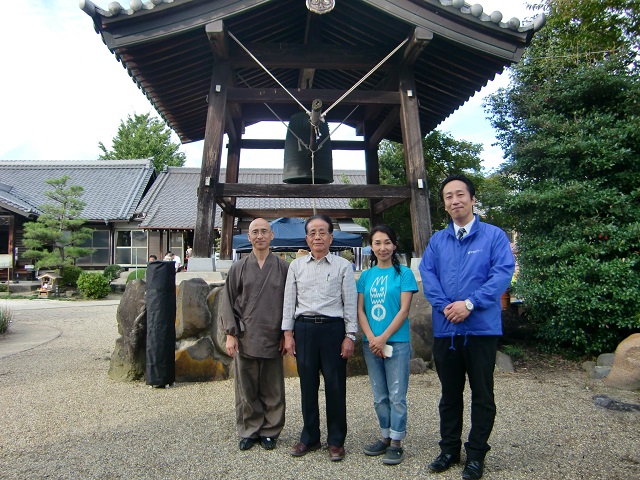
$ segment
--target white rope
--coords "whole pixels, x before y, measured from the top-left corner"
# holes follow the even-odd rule
[[[354,90],[372,74],[394,54],[410,39],[406,38],[382,60],[375,66],[360,80],[344,94],[338,99],[324,112],[322,116],[325,117],[328,112],[332,109],[347,96]]]
[[[236,41],[241,48],[274,80],[280,87],[284,89],[289,96],[309,115],[311,114],[297,98],[281,83],[245,46],[230,32],[228,32],[229,36],[235,41]]]

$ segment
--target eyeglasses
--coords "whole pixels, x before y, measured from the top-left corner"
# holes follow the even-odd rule
[[[261,235],[264,237],[266,237],[270,232],[270,230],[266,229],[262,229],[258,230],[253,230],[248,233],[253,237],[257,237]]]
[[[326,230],[320,229],[322,230],[312,230],[308,232],[307,232],[306,236],[310,238],[314,238],[317,236],[319,236],[323,238],[331,234]]]

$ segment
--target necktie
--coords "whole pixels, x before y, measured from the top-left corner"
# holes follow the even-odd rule
[[[458,231],[457,236],[458,240],[460,240],[461,241],[463,237],[466,233],[466,229],[464,228],[460,228]]]

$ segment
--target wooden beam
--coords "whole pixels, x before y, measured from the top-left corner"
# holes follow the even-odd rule
[[[400,110],[400,106],[395,106],[384,119],[380,124],[376,130],[368,139],[368,146],[371,148],[377,148],[379,144],[386,136],[397,124],[399,121]]]
[[[311,44],[307,45],[299,44],[273,43],[245,43],[245,47],[266,67],[270,69],[277,68],[302,69],[307,68],[322,69],[369,70],[379,63],[385,56],[378,47],[370,47],[322,44]],[[256,62],[237,44],[231,43],[229,53],[229,58],[234,68],[253,68],[257,66]],[[397,68],[397,63],[392,58],[379,67],[383,69]]]
[[[279,198],[394,198],[407,199],[411,198],[411,192],[409,186],[371,185],[335,185],[329,184],[319,185],[297,184],[252,184],[244,183],[240,184],[220,183],[214,182],[210,179],[209,190],[215,190],[216,197]]]
[[[298,217],[303,218],[308,217],[314,214],[313,209],[309,208],[298,208],[294,209],[236,209],[239,218],[255,218],[260,217],[264,218],[293,217]],[[367,218],[370,212],[365,209],[322,209],[318,211],[332,218]]]
[[[229,58],[229,47],[228,36],[225,29],[224,22],[221,20],[217,20],[206,25],[205,29],[214,58],[217,61],[227,61]]]
[[[371,210],[374,215],[381,215],[385,211],[390,208],[398,204],[403,203],[407,199],[397,198],[386,198],[374,204]],[[376,225],[383,222],[380,218],[380,222],[377,222]]]
[[[224,130],[226,95],[231,79],[231,70],[228,61],[214,64],[208,100],[208,106],[200,181],[198,189],[198,204],[193,246],[194,252],[194,257],[211,258],[212,254],[214,223],[216,204],[215,198],[216,194],[214,182],[214,188],[209,188],[210,178],[219,178]]]
[[[276,88],[254,89],[237,87],[229,89],[228,96],[228,101],[243,104],[258,103],[279,104],[290,104],[292,101],[291,97],[285,90]],[[400,105],[400,98],[397,91],[371,91],[355,90],[340,102],[346,105]],[[346,92],[342,90],[320,89],[294,89],[290,91],[302,104],[309,104],[316,99],[320,99],[325,105],[331,105]]]
[[[411,38],[404,49],[402,65],[405,66],[413,66],[418,59],[425,48],[433,38],[433,32],[430,31],[422,27],[416,27]]]
[[[411,195],[410,211],[414,244],[414,250],[419,258],[421,257],[431,236],[431,222],[428,193],[428,188],[426,175],[422,137],[420,126],[419,109],[413,69],[406,67],[400,71],[399,87],[401,95],[401,121],[404,153],[406,165],[406,176]]]
[[[236,215],[232,212],[228,212],[227,209],[223,208],[222,219],[222,229],[220,247],[220,259],[224,260],[228,260],[232,259],[232,251],[233,229]],[[225,179],[226,183],[237,183],[239,176],[239,166],[241,149],[237,141],[229,146],[227,158],[227,165],[225,173]],[[236,198],[231,198],[228,203],[235,209],[236,202]]]
[[[271,139],[243,139],[239,142],[242,149],[252,149],[259,150],[263,149],[274,150],[283,150],[285,145],[285,140]],[[331,146],[332,150],[339,150],[358,151],[363,150],[366,145],[365,141],[345,140],[340,141],[331,141]]]

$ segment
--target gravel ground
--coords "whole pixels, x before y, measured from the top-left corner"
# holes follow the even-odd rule
[[[461,465],[441,474],[430,474],[426,464],[439,453],[437,405],[440,385],[434,372],[410,376],[408,436],[404,443],[406,460],[399,466],[382,466],[380,458],[367,457],[361,453],[363,445],[375,439],[378,433],[367,376],[348,379],[348,419],[347,456],[343,462],[330,463],[325,449],[300,458],[292,458],[287,451],[297,440],[301,425],[298,379],[286,379],[288,411],[287,422],[276,450],[266,451],[257,446],[243,453],[237,448],[232,381],[178,384],[171,389],[153,389],[141,383],[116,383],[106,376],[117,333],[116,306],[101,306],[97,301],[95,306],[15,311],[15,321],[58,328],[63,335],[36,348],[0,359],[0,476],[4,479],[54,478],[191,479],[229,478],[248,479],[364,479],[461,478]],[[493,448],[486,460],[485,479],[640,479],[640,412],[615,412],[594,405],[592,395],[606,393],[617,400],[640,404],[640,393],[610,391],[575,367],[558,369],[526,369],[513,374],[496,373],[497,420],[490,442]]]

